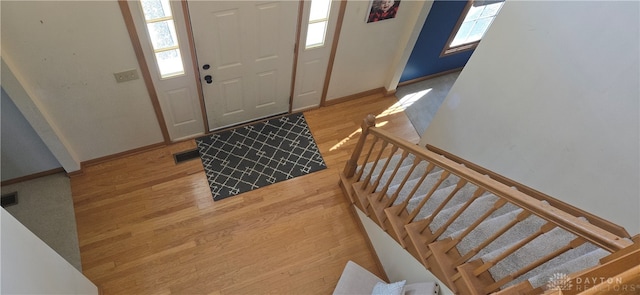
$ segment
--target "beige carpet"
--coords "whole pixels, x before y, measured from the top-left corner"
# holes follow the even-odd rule
[[[63,173],[59,173],[32,180],[0,187],[2,194],[18,191],[18,204],[5,207],[8,212],[65,259],[78,270],[82,272],[74,209],[69,178]]]

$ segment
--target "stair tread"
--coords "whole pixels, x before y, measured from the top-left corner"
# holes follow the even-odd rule
[[[548,283],[550,278],[555,274],[566,274],[566,275],[592,267],[598,265],[600,259],[610,254],[608,251],[598,248],[574,259],[561,263],[538,274],[527,279],[535,289]]]
[[[429,173],[413,195],[412,199],[420,199],[424,197],[432,188],[438,181],[441,175],[443,170],[436,167],[431,173]],[[398,194],[398,198],[395,200],[394,205],[400,204],[401,202],[405,201],[408,196],[419,181],[421,175],[408,181],[403,187]],[[450,176],[440,184],[440,188],[450,187],[448,186],[455,185],[459,180],[459,178],[455,176]],[[399,180],[398,183],[390,186],[388,191],[388,195],[394,194],[400,185]]]
[[[389,185],[388,195],[391,195],[399,186],[407,175],[413,165],[413,162],[416,156],[409,155],[402,163],[402,164],[391,181]],[[407,179],[407,183],[411,181],[415,185],[430,163],[425,161],[421,161],[414,169]],[[378,190],[389,182],[397,163],[400,158],[391,160],[396,162],[394,163],[390,163],[387,168],[387,169],[380,177]],[[381,159],[377,165],[371,178],[369,183],[373,184],[379,177],[379,169],[384,166],[386,159]],[[408,195],[413,187],[405,184],[402,191],[405,197]],[[368,164],[362,177],[365,178],[371,167]],[[435,167],[431,173],[438,173],[438,178],[441,168]],[[456,180],[458,178],[454,176]]]
[[[400,161],[401,157],[401,153],[397,153],[392,156],[387,169],[383,173],[383,178],[386,174],[388,180],[388,178],[395,167]],[[379,160],[372,174],[374,176],[378,175],[383,167],[387,158]],[[371,171],[372,166],[375,162],[372,161],[365,163],[364,168],[362,175],[363,178],[367,176]],[[415,155],[410,154],[401,162],[401,167],[405,167],[411,164],[415,158]],[[359,165],[356,171],[363,169],[363,165]],[[371,179],[375,179],[373,176]]]
[[[436,191],[420,210],[418,214],[414,220],[419,220],[427,218],[433,214],[435,210],[448,196],[455,189],[455,185],[441,188]],[[471,183],[467,183],[464,187],[463,186],[445,206],[443,210],[456,206],[465,202],[470,199],[473,194],[477,189],[477,187]],[[412,198],[407,207],[410,213],[411,212],[416,209],[421,200],[425,197],[424,196],[420,198]]]
[[[447,229],[443,234],[442,237],[454,237],[453,234],[459,231],[463,231],[472,224],[486,212],[490,210],[494,204],[499,198],[492,194],[486,193],[479,197],[459,216],[456,219]],[[458,209],[465,204],[458,204],[441,211],[436,217],[430,226],[433,231],[437,229],[447,221],[449,216],[453,215]],[[518,209],[515,205],[507,204],[494,212],[488,218],[499,216]]]
[[[514,273],[520,269],[540,259],[571,242],[576,236],[566,230],[560,228],[556,228],[537,237],[500,261],[488,270],[496,281]],[[505,251],[507,247],[482,255],[481,259],[486,262],[493,259]]]
[[[452,233],[459,230],[463,230],[480,216],[485,211],[473,210],[483,206],[498,198],[491,194],[487,194],[477,198],[447,229],[442,236],[447,238]],[[465,203],[461,203],[447,207],[437,214],[429,226],[432,231],[434,231],[438,229],[446,223],[450,217],[462,207],[463,207]],[[477,217],[469,222],[465,219],[473,216]]]
[[[428,167],[429,163],[425,161],[421,161],[412,172],[407,179],[407,183],[406,182],[399,194],[404,199],[411,191],[418,182]],[[407,165],[399,169],[396,175],[392,180],[389,186],[388,195],[395,193],[411,168],[412,165]],[[436,183],[442,172],[442,170],[438,168],[431,172],[423,182],[420,187],[427,187],[429,184],[429,188]],[[380,181],[381,185],[386,184],[386,181],[388,181],[390,175],[383,175],[385,182]],[[409,183],[415,184],[413,186],[407,185]],[[450,182],[452,181],[448,181],[447,184]],[[429,183],[425,182],[429,181]]]
[[[497,230],[499,225],[503,225],[514,219],[523,210],[509,202],[495,211],[484,220],[463,239],[479,240],[481,241],[487,238]],[[494,194],[488,194],[493,197],[482,196],[479,200],[483,202],[475,205],[478,201],[474,202],[471,207],[467,209],[467,211],[481,209],[479,208],[489,207],[483,211],[483,213],[491,207],[497,198]],[[461,235],[468,227],[464,227],[452,232],[449,231],[445,232],[447,237],[455,238]],[[467,252],[473,248],[473,246],[461,247]],[[490,205],[486,204],[488,200],[492,201]]]
[[[536,268],[524,274],[512,282],[504,286],[505,288],[523,281],[539,276],[546,277],[547,279],[553,275],[553,273],[558,273],[557,268],[566,265],[572,261],[582,258],[583,260],[588,258],[583,256],[598,254],[593,252],[600,250],[604,251],[605,255],[609,253],[590,243],[585,243],[558,256],[548,261]],[[593,265],[580,264],[573,267],[580,267],[565,273],[567,274],[593,266]],[[535,288],[539,287],[539,279],[536,279],[536,285],[531,284]]]
[[[471,260],[482,257],[503,247],[512,245],[532,234],[546,222],[544,220],[534,215],[532,215],[516,224],[492,242],[477,253]],[[463,249],[460,253],[466,253],[474,247],[480,244],[485,239],[478,240],[474,243],[464,243],[466,242],[470,242],[468,238],[462,241],[459,245]],[[489,231],[491,232],[485,236],[489,237],[494,233],[498,231],[504,224],[496,224],[496,226]],[[514,219],[518,213],[520,213],[523,209],[519,209],[514,212],[513,216],[510,220]],[[468,245],[472,248],[465,249],[462,247]]]

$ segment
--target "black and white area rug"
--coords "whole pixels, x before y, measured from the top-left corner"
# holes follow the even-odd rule
[[[302,113],[298,113],[214,134],[196,139],[197,146],[213,196],[214,201],[219,200],[281,181],[324,169],[326,166]]]

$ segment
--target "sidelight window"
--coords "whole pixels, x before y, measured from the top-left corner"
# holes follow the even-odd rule
[[[148,32],[154,52],[156,64],[160,73],[162,79],[185,74],[184,67],[182,59],[172,12],[169,0],[141,0],[140,2],[146,23]]]
[[[324,45],[326,36],[326,32],[328,24],[330,8],[331,4],[331,0],[312,0],[311,3],[310,12],[307,30],[306,45],[305,49],[322,46]]]

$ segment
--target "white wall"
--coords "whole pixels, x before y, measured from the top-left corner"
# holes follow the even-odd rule
[[[1,1],[2,58],[10,61],[16,76],[24,78],[23,85],[42,112],[47,114],[80,161],[84,161],[164,141],[150,99],[142,79],[117,84],[112,73],[139,67],[117,1],[71,1],[67,2],[51,1]]]
[[[2,88],[5,89],[9,97],[32,127],[65,170],[69,172],[79,170],[81,165],[75,152],[63,135],[58,126],[52,121],[51,117],[42,106],[39,100],[34,100],[33,90],[24,88],[24,84],[25,78],[15,72],[15,68],[7,58],[6,54],[0,58],[1,68]]]
[[[5,294],[98,294],[98,288],[63,258],[20,223],[3,208],[0,211],[1,240],[0,285],[0,293]]]
[[[394,90],[397,82],[415,42],[433,1],[401,1],[396,18],[370,23],[365,22],[368,14],[369,1],[352,0],[347,3],[327,95],[327,100],[335,99],[385,86],[389,90]],[[411,34],[416,30],[416,34]]]
[[[632,234],[640,232],[639,155],[640,151],[639,108],[640,69],[639,64],[639,2],[583,1],[564,2],[548,1],[507,1],[499,15],[457,80],[420,142],[429,143],[623,226]]]
[[[407,284],[423,282],[436,282],[440,287],[440,294],[448,295],[453,293],[418,261],[385,232],[379,226],[366,216],[363,212],[355,208],[369,238],[390,282],[395,282],[403,280],[407,280]]]
[[[112,73],[139,67],[116,0],[102,1],[1,1],[2,56],[12,68],[32,105],[36,106],[57,133],[55,137],[62,141],[56,145],[68,149],[68,160],[61,159],[58,152],[48,146],[68,172],[80,169],[77,163],[157,143],[163,140],[143,79],[116,84]],[[327,98],[334,99],[381,87],[393,90],[433,1],[402,1],[396,18],[369,24],[365,22],[369,1],[348,1]]]
[[[1,99],[0,107],[1,131],[0,150],[1,154],[0,161],[0,171],[1,181],[17,178],[61,167],[61,166],[54,156],[24,117],[13,103],[4,90],[0,88]]]

